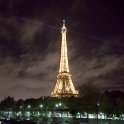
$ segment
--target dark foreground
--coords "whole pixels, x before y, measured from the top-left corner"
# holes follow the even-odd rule
[[[75,119],[71,119],[71,120],[67,118],[59,119],[61,118],[57,119],[56,121],[52,120],[54,121],[44,121],[40,122],[32,121],[23,120],[25,121],[10,120],[0,120],[0,124],[124,124],[124,120],[117,120],[103,119],[98,119],[100,120],[94,119],[89,119],[88,121],[80,119],[76,119],[75,121]]]

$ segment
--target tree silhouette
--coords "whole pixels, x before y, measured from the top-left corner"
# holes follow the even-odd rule
[[[6,113],[7,114],[3,115],[6,119],[8,118],[10,113],[14,115],[15,115],[14,111],[15,113],[16,102],[13,97],[8,96],[8,97],[1,101],[0,106],[0,108],[3,113],[0,114],[4,114],[5,111]]]

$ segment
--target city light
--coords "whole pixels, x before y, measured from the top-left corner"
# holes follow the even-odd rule
[[[56,104],[56,107],[58,107],[58,104]]]
[[[44,106],[42,104],[38,107],[42,108]]]
[[[29,108],[32,106],[28,105],[28,109]]]
[[[59,103],[59,107],[60,106],[63,104]]]
[[[62,103],[58,103],[60,104],[57,104],[54,106],[58,107],[62,106]]]

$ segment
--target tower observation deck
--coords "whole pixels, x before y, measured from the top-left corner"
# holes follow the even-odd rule
[[[78,95],[78,91],[76,91],[73,85],[70,73],[69,72],[68,56],[67,55],[67,45],[66,36],[67,30],[65,26],[65,20],[63,20],[63,26],[61,30],[62,36],[61,49],[61,53],[60,66],[59,73],[57,77],[57,82],[55,86],[55,88],[53,92],[51,94],[52,97],[72,97],[70,96],[78,97],[79,93]]]

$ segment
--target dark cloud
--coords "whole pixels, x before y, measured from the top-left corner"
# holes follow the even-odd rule
[[[121,9],[121,3],[114,1],[112,5],[103,1],[93,1],[89,2],[85,0],[80,0],[54,1],[42,1],[38,0],[36,1],[32,0],[28,1],[14,1],[10,0],[9,2],[0,1],[0,68],[0,100],[9,95],[14,97],[17,99],[23,98],[24,99],[33,97],[34,98],[38,98],[41,96],[45,96],[50,95],[53,90],[54,89],[59,71],[61,42],[61,31],[56,29],[49,26],[50,25],[57,27],[62,27],[62,20],[66,19],[67,34],[68,52],[70,72],[72,75],[72,80],[75,87],[81,86],[83,84],[91,84],[96,86],[102,90],[108,90],[117,89],[124,90],[124,77],[123,79],[124,71],[124,50],[123,52],[124,44],[124,40],[123,19]],[[114,9],[115,3],[119,3],[115,10]],[[99,37],[104,40],[98,40],[98,36]],[[72,30],[77,31],[78,33],[72,32]]]
[[[31,42],[29,43],[34,42],[35,42],[35,38],[37,35],[37,33],[40,34],[42,30],[42,27],[38,25],[26,22],[27,23],[25,23],[21,26],[20,30],[19,34],[20,32],[20,42],[24,44],[24,43]]]

